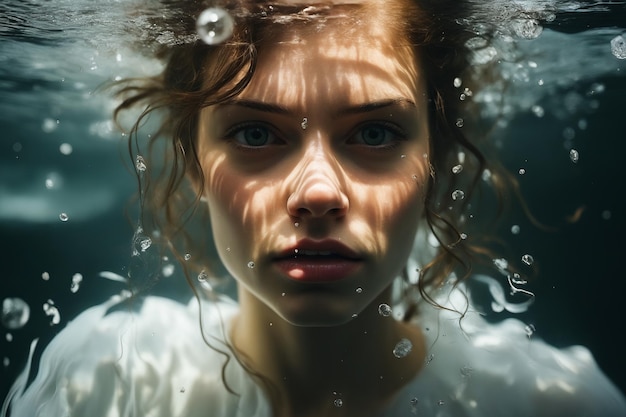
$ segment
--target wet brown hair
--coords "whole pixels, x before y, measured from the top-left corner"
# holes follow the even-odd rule
[[[166,63],[161,75],[146,79],[125,80],[118,84],[117,94],[122,100],[115,111],[116,119],[122,111],[138,107],[142,108],[142,112],[130,130],[129,150],[132,158],[146,150],[150,156],[146,158],[153,169],[143,173],[141,199],[145,227],[157,230],[177,257],[182,260],[182,254],[192,251],[197,262],[193,268],[189,262],[182,262],[187,268],[213,270],[217,259],[201,259],[195,255],[207,253],[206,249],[197,250],[211,243],[204,232],[200,238],[194,236],[189,224],[198,221],[203,228],[209,228],[205,205],[199,204],[200,196],[189,186],[190,181],[200,185],[195,189],[203,189],[204,175],[198,159],[196,138],[199,113],[203,107],[218,104],[238,95],[248,84],[254,74],[258,56],[272,44],[265,39],[272,27],[280,24],[299,25],[308,23],[304,5],[283,5],[241,0],[218,3],[235,17],[236,25],[232,37],[222,44],[208,45],[199,40],[177,43],[159,47],[156,54]],[[455,271],[460,281],[470,275],[475,259],[485,258],[488,252],[479,235],[461,233],[472,198],[483,185],[482,176],[489,165],[492,189],[498,194],[505,190],[508,176],[485,157],[484,144],[466,137],[461,125],[471,114],[470,105],[461,98],[462,90],[455,83],[455,78],[463,78],[467,87],[470,51],[466,46],[467,40],[475,36],[459,23],[469,12],[468,2],[461,0],[405,0],[397,2],[380,2],[373,7],[384,7],[390,22],[395,22],[397,33],[418,50],[428,89],[431,144],[431,175],[428,183],[424,221],[439,243],[437,253],[430,262],[422,267],[417,284],[407,284],[409,305],[405,320],[415,314],[417,302],[409,296],[416,291],[427,301],[435,303],[428,290],[441,284]],[[154,26],[183,40],[195,31],[195,19],[204,8],[212,5],[205,2],[162,0],[166,12],[154,18]],[[144,141],[138,132],[152,113],[158,113],[160,119],[156,132]],[[450,170],[459,162],[459,152],[465,155],[462,174],[456,175]],[[460,201],[452,201],[451,194],[456,189],[463,190],[465,197]],[[346,5],[357,13],[368,12],[360,5]],[[286,22],[276,23],[283,16],[299,17]],[[320,2],[320,14],[325,9]]]

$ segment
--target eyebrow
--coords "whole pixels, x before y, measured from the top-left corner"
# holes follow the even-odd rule
[[[388,99],[366,103],[361,104],[347,107],[342,109],[338,111],[338,116],[352,115],[357,114],[370,112],[379,110],[388,107],[397,106],[416,107],[416,104],[411,100],[404,98],[397,98],[393,99]]]
[[[337,113],[338,117],[370,112],[393,106],[417,107],[413,101],[405,98],[395,98],[391,99],[387,99],[349,106],[341,109]],[[277,104],[261,101],[241,99],[234,99],[221,104],[221,106],[238,106],[264,112],[285,115],[291,115],[295,113],[287,108]]]
[[[294,113],[285,107],[277,104],[269,103],[262,101],[235,99],[236,100],[231,100],[221,104],[221,106],[238,106],[260,111],[270,113],[280,114],[285,115],[289,115]]]

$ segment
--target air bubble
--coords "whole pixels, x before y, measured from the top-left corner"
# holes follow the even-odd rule
[[[50,278],[50,276],[48,272],[43,272],[41,276],[41,277],[44,281],[48,281]]]
[[[579,153],[576,149],[572,149],[569,151],[569,155],[570,159],[573,163],[577,163],[579,160]]]
[[[172,264],[167,264],[162,267],[162,273],[163,277],[167,277],[172,276],[175,270],[175,266]]]
[[[65,213],[64,212],[59,214],[59,219],[63,222],[67,222],[69,220],[69,216]]]
[[[463,171],[463,165],[459,164],[458,164],[453,167],[452,168],[452,173],[457,174]]]
[[[526,171],[524,168],[520,168],[518,172],[521,175],[525,175]]]
[[[185,261],[187,261],[191,259],[191,254],[187,253],[186,253],[183,258],[184,258]]]
[[[534,259],[532,255],[526,254],[522,256],[522,260],[525,264],[530,266],[531,265],[534,263]]]
[[[80,285],[83,279],[83,278],[82,274],[78,273],[77,273],[73,275],[72,279],[72,283],[70,289],[71,293],[76,293],[80,289]]]
[[[451,195],[453,200],[461,200],[465,198],[465,193],[461,190],[454,190]]]
[[[626,59],[626,39],[622,35],[618,35],[610,41],[611,51],[614,56],[619,59]]]
[[[64,155],[69,155],[73,152],[73,148],[71,144],[66,143],[62,143],[59,148],[60,153]]]
[[[41,129],[46,133],[49,133],[55,130],[56,130],[57,127],[60,121],[49,118],[47,118],[43,121]]]
[[[458,118],[456,121],[455,125],[460,128],[464,126],[464,120],[462,118]]]
[[[361,294],[363,290],[361,287],[357,287],[355,291],[357,294]]]
[[[59,323],[60,323],[60,314],[58,309],[54,304],[54,302],[50,299],[49,298],[47,302],[43,304],[43,309],[46,315],[52,318],[51,319],[50,325],[55,325]]]
[[[461,87],[462,83],[462,79],[457,77],[453,80],[453,83],[454,87],[458,88]]]
[[[522,278],[520,274],[518,273],[513,273],[511,280],[512,283],[518,285],[524,285],[528,283],[528,281]]]
[[[231,37],[234,29],[234,20],[226,10],[218,7],[212,7],[204,10],[198,17],[196,23],[196,27],[198,35],[202,41],[209,45],[214,45],[222,43]]]
[[[339,398],[336,398],[333,403],[335,407],[339,408],[343,406],[343,400]]]
[[[530,325],[526,325],[524,329],[526,334],[528,338],[531,338],[532,336],[536,331],[536,329],[534,325],[532,324],[528,324]]]
[[[545,115],[545,111],[543,107],[538,105],[533,105],[531,108],[532,113],[536,116],[540,118],[544,116]]]
[[[562,135],[564,136],[562,137],[568,141],[570,141],[574,139],[576,135],[576,131],[571,127],[566,127],[563,131]]]
[[[247,263],[247,267],[251,269],[253,269],[255,267],[255,263],[252,261],[251,261]]]
[[[405,338],[403,338],[396,344],[393,350],[393,355],[397,358],[403,358],[407,356],[411,351],[412,349],[412,345],[411,341]]]
[[[147,166],[144,159],[141,155],[137,155],[135,161],[135,167],[137,171],[138,172],[142,172],[146,171],[147,167]]]
[[[197,278],[199,282],[206,282],[208,278],[208,277],[207,273],[203,270],[198,274]]]
[[[460,372],[462,376],[462,377],[466,378],[470,377],[473,371],[473,369],[472,367],[468,365],[465,365],[460,368]]]
[[[141,253],[146,251],[150,248],[152,244],[152,240],[148,237],[143,239],[139,242],[140,244]]]
[[[302,130],[306,130],[308,126],[308,118],[306,117],[304,117],[301,123],[301,126]]]
[[[391,308],[388,304],[383,303],[381,304],[380,304],[378,308],[378,312],[381,316],[385,317],[389,317],[392,313],[392,309]]]
[[[30,315],[30,306],[21,298],[14,297],[12,298],[4,298],[2,305],[2,314],[1,319],[3,326],[9,329],[20,329],[28,322]]]
[[[514,225],[512,226],[511,227],[511,233],[516,235],[520,233],[520,226],[518,225]]]

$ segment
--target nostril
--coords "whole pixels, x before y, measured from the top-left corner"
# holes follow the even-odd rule
[[[289,197],[287,204],[287,208],[290,215],[301,218],[306,217],[341,217],[347,212],[348,206],[348,199],[342,192],[330,193],[310,193],[304,192],[300,193],[296,192]]]

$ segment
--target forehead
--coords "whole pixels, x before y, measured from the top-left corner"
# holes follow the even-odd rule
[[[259,47],[258,65],[251,83],[241,95],[248,98],[263,99],[282,94],[281,101],[288,99],[299,105],[310,95],[338,94],[347,102],[382,99],[392,96],[404,96],[413,100],[420,83],[417,53],[399,27],[387,7],[373,14],[370,2],[335,4],[318,13],[312,8],[306,20],[293,21],[286,24],[276,23],[270,25]]]

